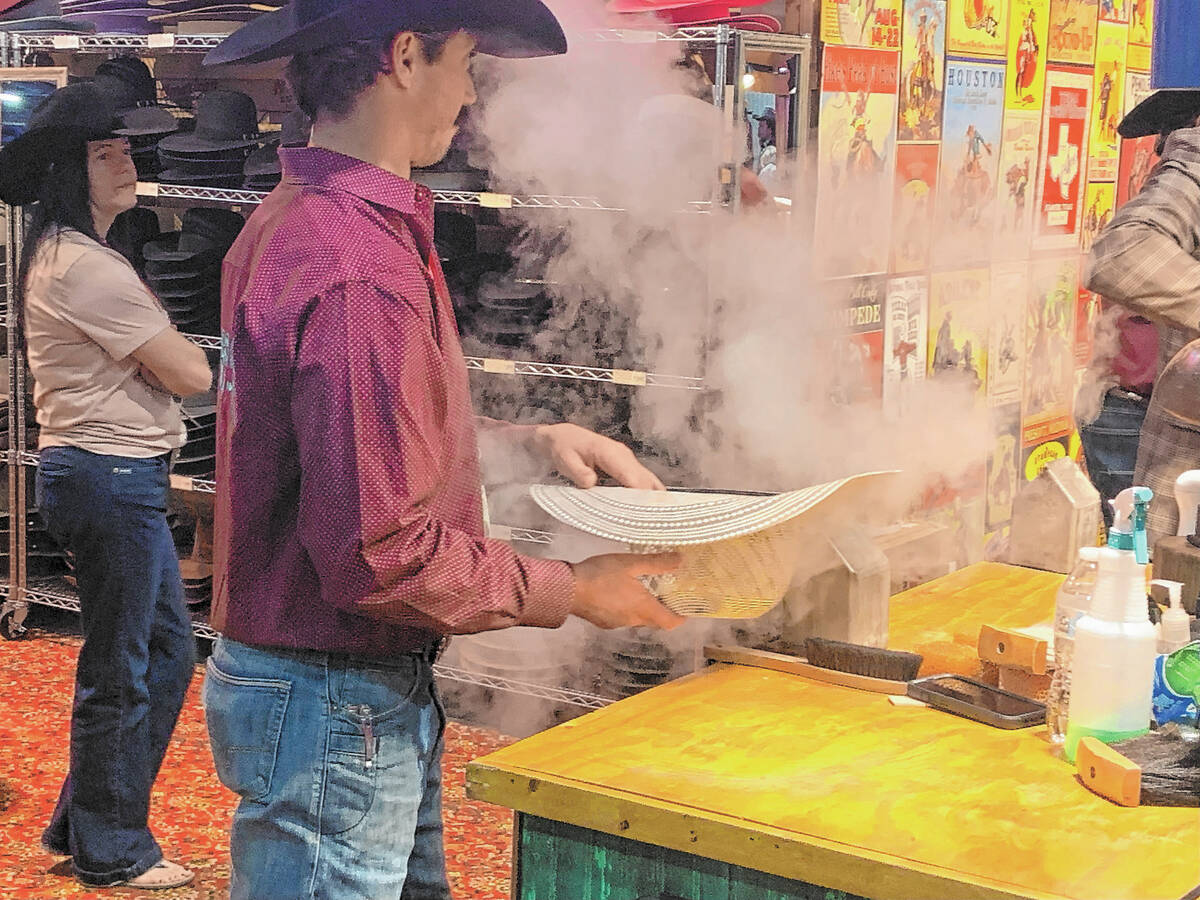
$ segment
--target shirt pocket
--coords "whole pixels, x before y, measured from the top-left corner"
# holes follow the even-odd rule
[[[270,795],[291,688],[287,681],[235,677],[220,670],[211,658],[207,661],[203,695],[207,725],[218,777],[225,786],[247,800],[261,801]]]

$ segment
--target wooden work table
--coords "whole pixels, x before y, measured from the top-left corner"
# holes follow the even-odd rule
[[[1081,898],[1085,900],[1178,900],[1200,885],[1200,813],[1196,809],[1120,808],[1082,788],[1071,767],[1053,756],[1043,727],[1008,732],[926,708],[895,707],[883,696],[810,681],[798,676],[739,666],[715,666],[527,739],[477,761],[468,770],[468,794],[518,811],[513,897],[523,900],[783,900],[836,897],[841,892],[873,898]],[[926,653],[925,671],[976,671],[975,643],[981,623],[1023,627],[1049,619],[1060,576],[983,563],[892,598],[892,646]]]

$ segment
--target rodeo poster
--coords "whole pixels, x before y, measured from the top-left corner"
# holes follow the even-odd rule
[[[1029,283],[1027,264],[1021,263],[995,264],[992,269],[990,291],[992,315],[989,325],[989,356],[987,398],[989,406],[999,406],[1013,404],[1019,405],[1025,367],[1026,349],[1025,343],[1026,311]]]
[[[898,138],[902,141],[939,141],[942,135],[942,112],[944,87],[946,0],[907,0],[904,6],[904,23],[900,67],[901,77],[898,107]]]
[[[1027,362],[1022,397],[1023,445],[1028,446],[1069,433],[1074,389],[1074,319],[1078,290],[1078,255],[1063,258],[1037,260],[1031,270],[1031,286],[1028,296],[1026,331]]]
[[[914,276],[888,280],[884,324],[883,404],[885,413],[891,421],[899,421],[907,411],[914,385],[924,380],[926,372],[926,338],[928,330],[928,305],[929,281],[927,276]]]
[[[824,52],[820,115],[818,130],[818,176],[816,256],[825,266],[821,274],[827,277],[886,271],[888,259],[895,138],[898,53],[827,45]]]
[[[1047,88],[1044,109],[1038,180],[1037,216],[1033,241],[1033,250],[1068,249],[1078,247],[1080,216],[1086,161],[1092,77],[1088,72],[1051,69],[1047,70]]]
[[[1039,138],[1042,124],[1040,113],[1010,111],[1005,114],[997,184],[994,257],[998,259],[1019,259],[1028,256],[1033,225],[1035,182],[1039,151]]]
[[[1047,43],[1048,49],[1047,58],[1050,63],[1087,66],[1091,67],[1094,63],[1099,11],[1099,0],[1050,0],[1050,21]]]
[[[1119,141],[1117,127],[1122,116],[1122,97],[1126,75],[1127,25],[1101,21],[1098,32],[1097,55],[1094,76],[1092,114],[1090,128],[1090,151],[1088,159],[1088,179],[1092,181],[1116,181]]]
[[[893,273],[903,273],[923,270],[929,266],[933,233],[940,146],[935,143],[900,143],[896,152],[896,171],[890,268]]]
[[[961,56],[984,56],[1004,58],[1006,54],[1008,0],[947,0],[947,33],[946,44],[948,53]]]
[[[1153,28],[1153,0],[1131,0],[1130,7],[1127,65],[1130,70],[1148,73],[1150,69],[1150,47]]]
[[[988,306],[990,271],[986,268],[934,273],[931,277],[928,348],[928,374],[930,378],[944,383],[961,385],[966,392],[982,403],[986,397],[989,311]]]
[[[900,50],[901,17],[900,10],[902,0],[826,0],[821,5],[821,40],[827,44],[853,46],[878,49]]]
[[[946,102],[943,125],[945,131],[938,195],[939,209],[935,234],[935,259],[957,265],[985,260],[990,256],[994,222],[995,196],[1003,124],[1004,64],[950,59],[946,68]]]
[[[1012,0],[1010,11],[1010,25],[1005,106],[1008,110],[1029,112],[1041,110],[1045,85],[1046,51],[1049,22],[1048,0]]]

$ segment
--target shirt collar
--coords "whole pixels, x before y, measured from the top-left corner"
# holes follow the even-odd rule
[[[433,199],[429,189],[365,161],[323,148],[307,147],[279,148],[279,153],[284,178],[291,182],[347,192],[375,205],[398,212],[419,222],[432,232],[433,216]]]

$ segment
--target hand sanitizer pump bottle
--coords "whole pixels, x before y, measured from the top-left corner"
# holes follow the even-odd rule
[[[1065,751],[1067,760],[1073,762],[1079,740],[1088,735],[1110,743],[1147,733],[1151,719],[1155,660],[1157,653],[1157,632],[1148,615],[1146,596],[1146,568],[1148,553],[1145,525],[1147,507],[1153,495],[1149,488],[1137,487],[1125,490],[1113,500],[1114,518],[1107,547],[1101,550],[1091,611],[1079,619],[1075,633],[1072,684]]]

